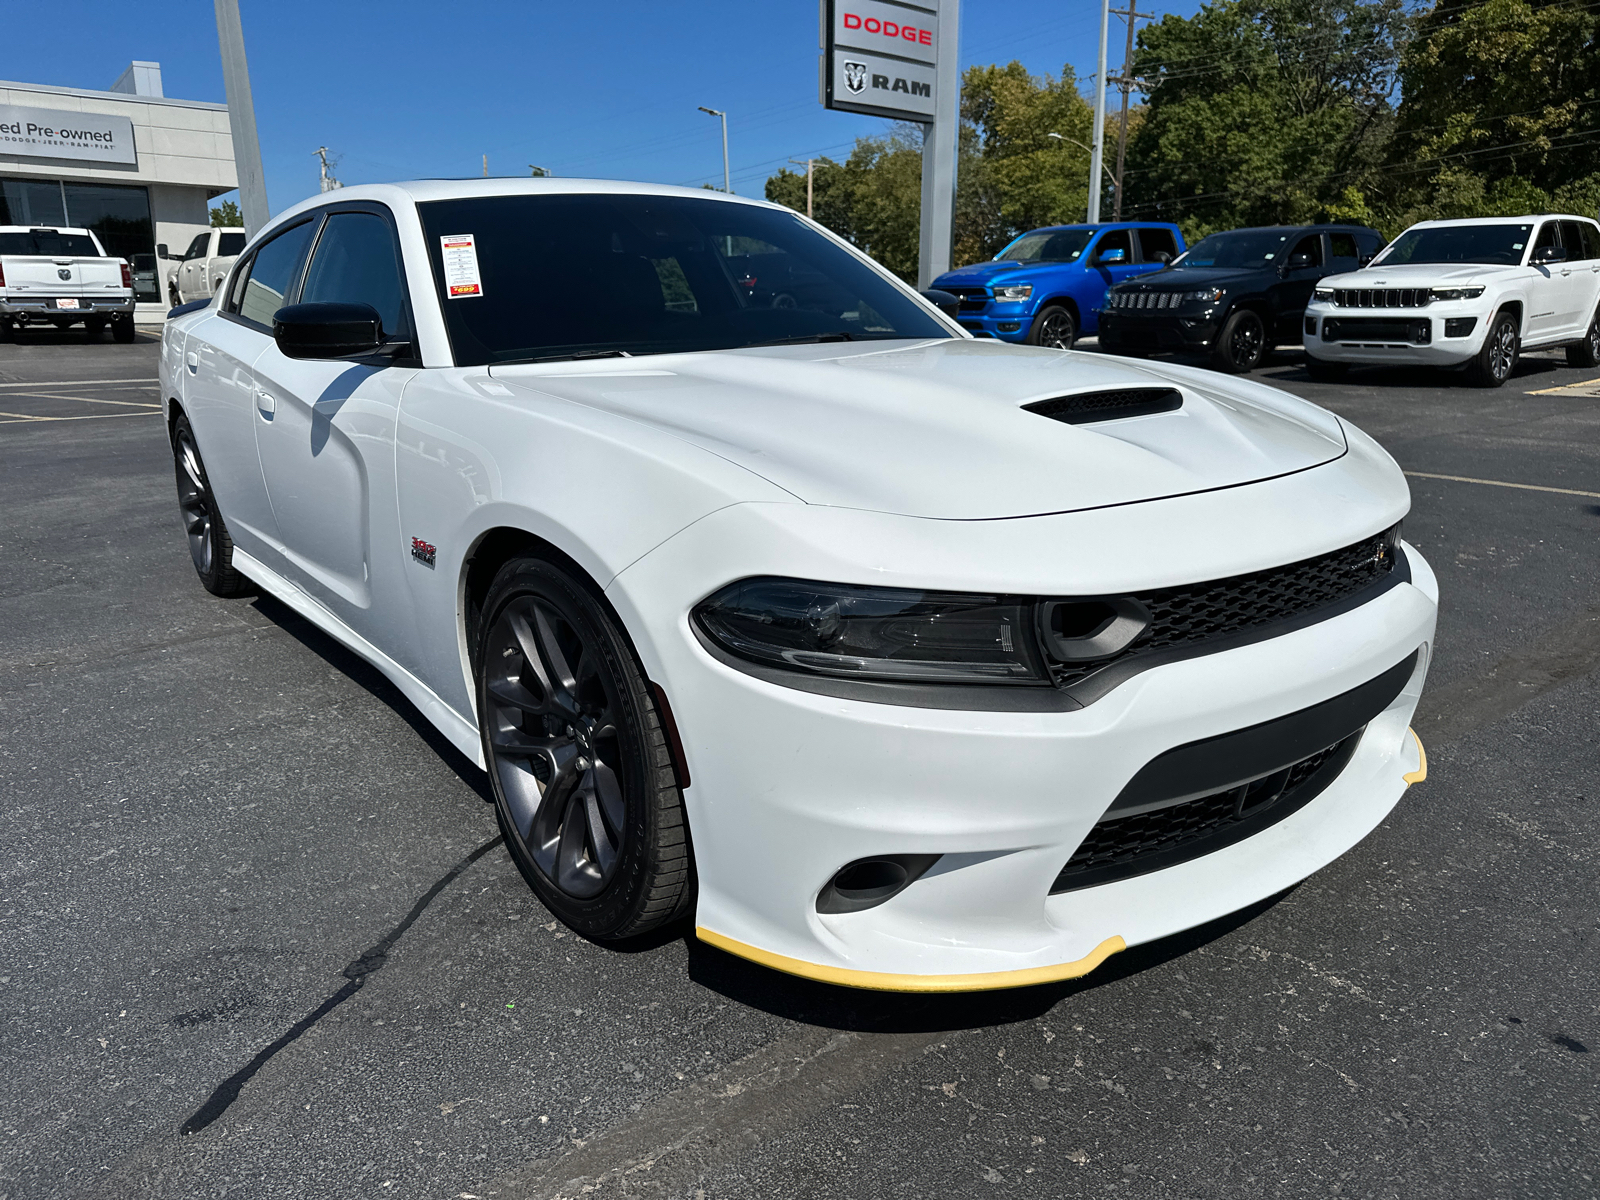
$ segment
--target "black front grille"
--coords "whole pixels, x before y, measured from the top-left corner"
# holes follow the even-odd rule
[[[1040,401],[1023,406],[1026,410],[1064,423],[1079,424],[1105,421],[1172,411],[1182,408],[1183,398],[1181,392],[1173,388],[1133,388],[1077,394]]]
[[[988,305],[990,298],[987,288],[979,287],[969,287],[954,286],[940,289],[960,298],[959,311],[965,313],[977,312],[981,311]]]
[[[1113,309],[1169,309],[1178,307],[1182,304],[1183,293],[1178,291],[1138,290],[1118,290],[1108,293],[1107,307]]]
[[[1126,668],[1147,657],[1177,652],[1305,616],[1346,601],[1388,580],[1397,565],[1399,525],[1338,550],[1284,566],[1211,581],[1128,594],[1151,614],[1148,625],[1126,648],[1110,659],[1092,662],[1053,664],[1057,686],[1072,688],[1115,667]],[[1126,669],[1114,673],[1110,687],[1127,673]]]
[[[1360,740],[1360,730],[1340,741],[1260,779],[1155,810],[1104,819],[1094,827],[1059,874],[1050,891],[1054,894],[1135,876],[1195,858],[1246,838],[1288,817],[1324,790],[1341,772]]]
[[[1429,319],[1381,318],[1340,318],[1328,317],[1323,320],[1322,337],[1324,341],[1367,343],[1387,343],[1428,344],[1431,340],[1431,323]]]
[[[1415,308],[1427,306],[1432,299],[1430,290],[1425,288],[1402,289],[1386,288],[1370,289],[1334,289],[1334,304],[1339,307],[1362,308]]]

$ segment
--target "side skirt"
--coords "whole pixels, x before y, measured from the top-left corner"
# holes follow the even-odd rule
[[[386,676],[454,746],[481,768],[486,768],[478,728],[439,698],[435,692],[413,674],[354,631],[312,597],[247,553],[235,547],[233,560],[242,573],[321,630],[370,663]]]

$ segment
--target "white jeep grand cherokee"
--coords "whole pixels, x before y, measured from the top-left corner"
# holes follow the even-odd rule
[[[1421,222],[1410,227],[1362,270],[1320,280],[1303,319],[1308,372],[1315,378],[1335,378],[1352,364],[1464,366],[1476,386],[1499,387],[1510,377],[1520,351],[1565,346],[1569,364],[1580,367],[1600,366],[1600,227],[1594,220],[1563,215]]]

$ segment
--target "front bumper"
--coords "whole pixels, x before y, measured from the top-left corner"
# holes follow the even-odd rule
[[[1176,311],[1152,312],[1104,310],[1099,313],[1099,337],[1102,348],[1113,353],[1126,350],[1148,353],[1196,351],[1208,348],[1217,334],[1218,322],[1208,313],[1185,316]]]
[[[1323,361],[1359,364],[1400,364],[1448,367],[1465,363],[1479,352],[1487,335],[1491,313],[1475,312],[1466,303],[1440,303],[1421,309],[1348,309],[1313,303],[1302,319],[1303,347],[1308,355]]]
[[[106,316],[134,313],[135,302],[131,292],[124,295],[64,298],[77,301],[78,307],[59,308],[61,297],[48,296],[0,297],[0,315],[16,321],[47,323],[80,319],[89,316]]]
[[[1413,577],[1357,609],[1267,641],[1148,670],[1082,710],[1062,713],[939,710],[867,703],[805,692],[759,680],[710,656],[690,632],[687,612],[706,592],[704,570],[741,537],[737,513],[724,509],[630,567],[606,590],[636,639],[650,676],[665,685],[682,735],[694,785],[685,791],[701,882],[697,925],[704,940],[776,968],[830,982],[898,990],[943,991],[1013,986],[1082,975],[1115,951],[1202,924],[1283,890],[1344,853],[1382,820],[1422,768],[1420,747],[1407,729],[1424,681],[1436,614],[1436,584],[1422,557],[1407,546]],[[1184,863],[1140,876],[1052,895],[1052,884],[1084,838],[1139,768],[1171,748],[1257,724],[1324,702],[1380,675],[1417,651],[1419,662],[1399,695],[1371,722],[1341,774],[1312,802],[1253,837]],[[870,855],[941,854],[933,869],[886,903],[857,913],[818,913],[816,897],[842,865]]]
[[[959,323],[975,336],[1019,343],[1025,342],[1034,315],[1023,302],[989,302],[977,311],[969,311],[969,302],[964,302],[957,318]]]

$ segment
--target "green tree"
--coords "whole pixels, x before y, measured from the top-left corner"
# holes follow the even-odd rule
[[[221,205],[210,208],[210,223],[212,227],[241,227],[243,223],[237,203],[231,200],[225,200]]]
[[[1394,115],[1390,102],[1409,28],[1402,0],[1214,0],[1189,19],[1170,15],[1140,32],[1133,73],[1147,83],[1147,106],[1130,142],[1124,215],[1177,220],[1190,236],[1240,225],[1301,222],[1317,219],[1336,206],[1347,208],[1377,181]]]

